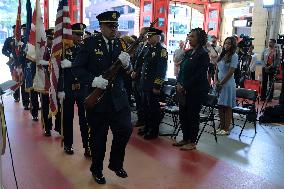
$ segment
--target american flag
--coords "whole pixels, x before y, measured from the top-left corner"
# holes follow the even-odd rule
[[[59,73],[59,69],[61,65],[61,60],[63,53],[63,49],[64,49],[73,44],[72,37],[71,23],[69,15],[69,10],[68,1],[66,0],[60,0],[59,5],[57,11],[55,26],[53,43],[51,57],[51,61],[50,82],[51,84],[49,96],[50,100],[50,115],[54,116],[57,112],[57,93],[58,83]]]

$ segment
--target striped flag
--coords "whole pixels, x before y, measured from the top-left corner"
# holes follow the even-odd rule
[[[48,77],[47,76],[45,70],[42,65],[39,64],[40,61],[43,60],[44,52],[45,54],[46,44],[47,41],[41,11],[40,4],[39,0],[36,0],[36,6],[33,15],[33,20],[31,28],[30,37],[28,47],[28,55],[27,57],[34,62],[35,62],[36,66],[36,73],[34,77],[33,84],[33,88],[35,91],[42,92],[47,92],[48,90],[46,81]]]
[[[68,0],[60,0],[59,5],[57,11],[54,34],[53,47],[52,45],[51,61],[50,82],[51,84],[49,96],[50,100],[50,115],[54,116],[57,112],[57,90],[58,86],[59,70],[63,53],[65,48],[72,45],[72,36],[71,23],[69,15],[69,11]]]

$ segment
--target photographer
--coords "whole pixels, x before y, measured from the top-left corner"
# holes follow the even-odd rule
[[[262,81],[261,100],[264,101],[267,97],[270,102],[272,100],[274,91],[274,87],[272,81],[276,71],[278,65],[280,61],[280,53],[276,46],[276,40],[274,39],[270,39],[269,41],[268,48],[267,48],[262,52],[261,61],[263,62],[262,75]],[[270,94],[266,94],[267,92],[267,82],[269,81],[271,88]]]
[[[250,59],[249,64],[250,78],[253,80],[255,80],[255,73],[256,67],[257,55],[253,52],[254,48],[254,45],[252,45],[249,47],[248,54]]]

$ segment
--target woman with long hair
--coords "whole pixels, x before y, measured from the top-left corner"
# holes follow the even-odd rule
[[[179,146],[181,150],[192,150],[196,148],[196,140],[198,135],[199,129],[199,115],[201,108],[202,103],[206,97],[208,93],[209,89],[209,84],[207,78],[207,74],[208,66],[210,61],[209,56],[207,51],[204,47],[207,41],[207,35],[205,31],[200,28],[196,28],[191,30],[190,34],[188,36],[189,42],[191,49],[186,52],[184,56],[184,59],[181,65],[181,69],[178,77],[177,92],[184,95],[185,99],[183,104],[180,103],[180,116],[181,126],[183,134],[183,140],[180,141],[173,144],[175,146]]]
[[[231,123],[232,117],[232,109],[236,104],[236,85],[234,77],[234,72],[238,65],[238,56],[236,53],[237,45],[235,37],[227,37],[224,42],[223,48],[221,53],[218,59],[218,63],[217,65],[218,71],[216,87],[219,94],[218,102],[219,110],[220,122],[220,126],[216,133],[219,135],[229,135],[229,128]]]

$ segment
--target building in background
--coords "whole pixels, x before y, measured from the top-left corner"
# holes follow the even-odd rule
[[[99,23],[97,19],[96,18],[97,15],[105,11],[118,11],[121,15],[119,19],[119,29],[118,27],[119,32],[123,35],[138,35],[139,33],[139,8],[127,1],[123,0],[90,0],[88,4],[88,5],[85,6],[84,11],[85,11],[84,18],[85,16],[84,21],[87,26],[87,31],[99,30]]]

